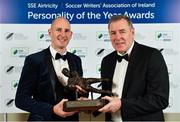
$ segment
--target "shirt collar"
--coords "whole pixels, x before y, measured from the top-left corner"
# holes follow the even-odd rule
[[[54,60],[57,52],[58,53],[52,46],[51,44],[50,47],[50,52],[53,58]],[[66,55],[67,51],[64,51],[66,52],[62,55]]]

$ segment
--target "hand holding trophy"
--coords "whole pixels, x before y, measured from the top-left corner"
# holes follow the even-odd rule
[[[76,90],[78,85],[80,87],[87,92],[102,93],[100,94],[104,93],[107,94],[111,96],[114,96],[117,95],[109,91],[101,90],[95,88],[91,86],[91,84],[101,82],[109,82],[109,80],[108,79],[94,78],[86,78],[80,77],[76,71],[74,71],[70,72],[67,68],[64,68],[62,71],[63,74],[69,78],[68,81],[68,83],[66,87],[69,90]],[[97,110],[102,107],[106,104],[106,101],[102,99],[98,99],[94,100],[86,100],[68,101],[64,103],[63,111],[82,111],[93,110]]]

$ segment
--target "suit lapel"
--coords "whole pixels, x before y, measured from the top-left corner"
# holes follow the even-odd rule
[[[130,84],[132,80],[132,74],[134,74],[134,72],[133,72],[138,62],[138,57],[139,59],[138,54],[139,53],[141,52],[138,52],[138,44],[136,41],[134,44],[133,50],[132,48],[131,54],[129,58],[129,62],[126,73],[124,84],[122,93],[122,97],[123,99],[126,95]]]
[[[74,69],[74,65],[75,65],[71,55],[68,51],[67,53],[67,57],[69,68],[70,71],[73,71]]]
[[[110,79],[112,79],[111,81],[113,81],[113,76],[114,74],[116,63],[117,62],[116,55],[116,53],[118,52],[114,51],[108,60],[110,62],[107,64],[110,64],[104,67],[108,67],[106,69],[107,74],[104,74],[107,76],[104,76]],[[109,82],[107,86],[108,88],[106,89],[112,90],[112,82]]]
[[[57,100],[56,96],[55,87],[56,79],[56,75],[52,62],[52,61],[51,57],[52,59],[51,54],[49,48],[47,48],[46,51],[47,51],[47,55],[46,60],[49,72],[51,84],[52,86],[53,94],[55,101]]]

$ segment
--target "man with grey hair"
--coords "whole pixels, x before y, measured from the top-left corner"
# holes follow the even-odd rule
[[[151,120],[160,121],[164,121],[163,110],[168,106],[169,92],[169,78],[166,64],[162,55],[159,50],[137,43],[134,39],[135,34],[135,30],[130,19],[123,15],[115,15],[117,16],[112,16],[109,22],[108,27],[111,43],[115,51],[104,57],[101,64],[101,77],[111,79],[109,80],[113,82],[102,82],[102,89],[106,90],[110,90],[118,95],[118,97],[112,97],[105,94],[102,95],[102,99],[108,100],[110,102],[102,108],[97,111],[106,112],[106,120],[109,121],[113,120],[118,122],[121,121],[153,121]]]

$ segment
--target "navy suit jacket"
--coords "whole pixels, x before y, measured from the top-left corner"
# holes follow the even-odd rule
[[[158,121],[164,120],[164,118],[162,110],[166,108],[168,106],[169,92],[169,79],[168,74],[167,67],[163,58],[162,54],[156,49],[152,48],[139,44],[136,41],[131,52],[131,54],[129,58],[129,63],[128,65],[124,83],[121,99],[122,105],[120,110],[121,110],[122,119],[125,121],[132,120],[140,121],[141,120],[160,120]],[[115,51],[103,58],[101,66],[101,77],[104,78],[108,78],[112,80],[116,64],[116,51]],[[106,90],[112,90],[112,82],[106,83],[108,82],[103,82],[102,84],[102,88]],[[107,113],[106,116],[106,120],[111,120],[111,115]],[[118,84],[121,85],[123,84]]]
[[[74,116],[64,118],[56,116],[53,112],[53,106],[59,102],[64,98],[70,99],[71,100],[75,100],[75,92],[70,92],[65,94],[64,88],[61,84],[60,92],[60,97],[58,100],[56,97],[56,83],[60,84],[57,80],[57,78],[52,62],[52,57],[49,48],[46,49],[40,52],[33,54],[30,55],[26,57],[19,83],[19,84],[16,95],[15,103],[17,107],[23,110],[30,112],[29,120],[39,120],[37,121],[44,120],[74,120],[78,120],[78,114],[72,115]],[[77,56],[71,53],[67,52],[67,58],[70,70],[71,71],[76,71],[78,72],[81,77],[82,75],[82,70],[81,59]]]

